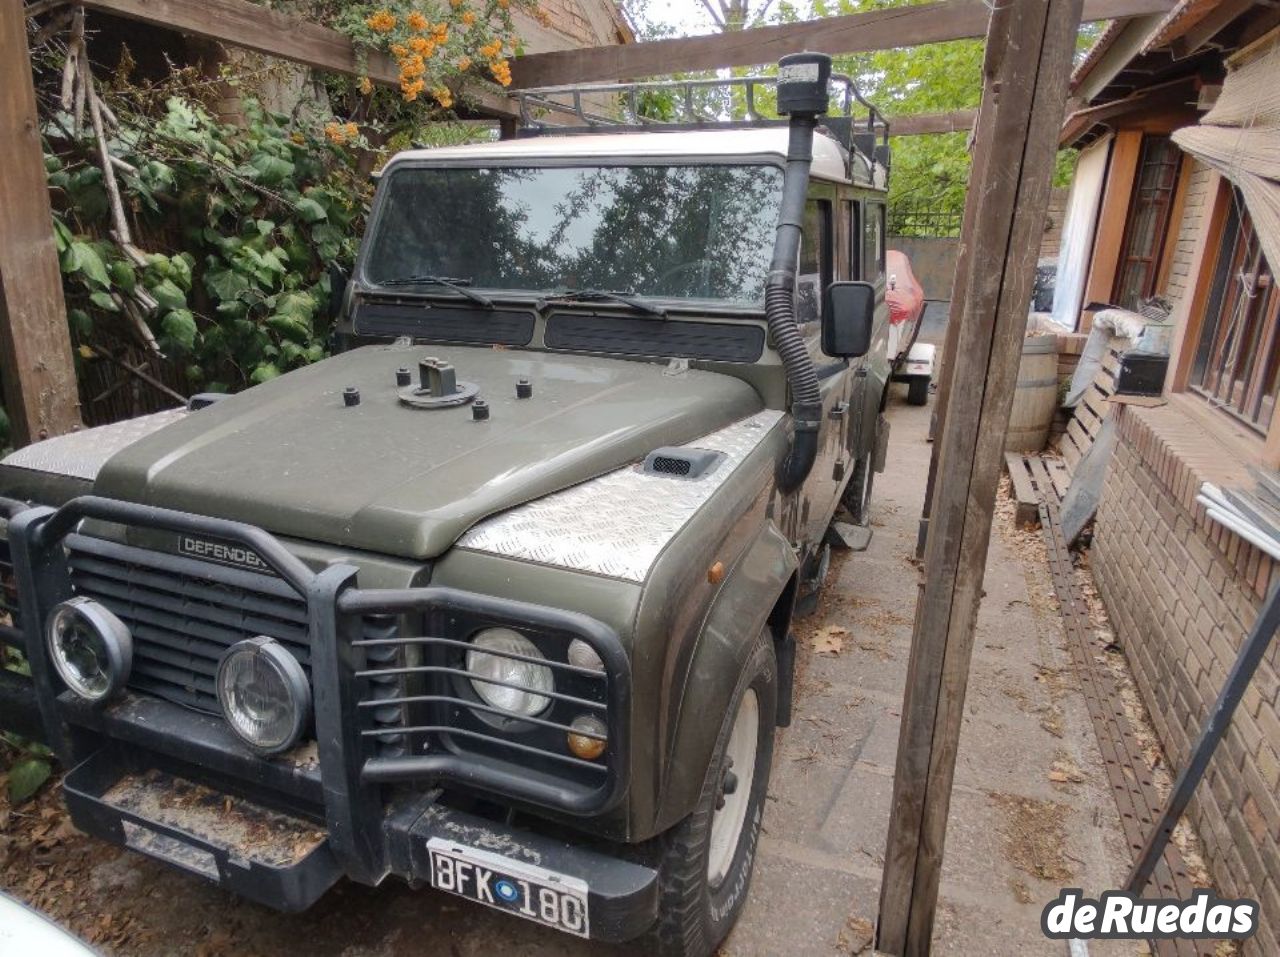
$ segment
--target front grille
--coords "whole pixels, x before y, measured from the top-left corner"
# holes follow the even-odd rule
[[[262,635],[276,639],[299,660],[310,677],[310,651],[305,601],[286,582],[275,577],[201,562],[174,555],[73,535],[67,541],[68,563],[74,592],[100,601],[128,626],[134,638],[133,667],[129,684],[131,688],[210,713],[220,713],[214,685],[217,667],[226,650],[239,641]]]
[[[535,642],[544,658],[535,662],[552,670],[554,691],[535,690],[548,701],[544,710],[534,717],[516,717],[486,704],[476,692],[465,662],[472,628],[456,619],[448,631],[460,637],[410,636],[365,640],[354,643],[365,651],[366,665],[355,677],[367,683],[359,707],[367,714],[380,714],[393,705],[400,708],[404,723],[382,722],[361,732],[372,744],[393,738],[410,756],[451,755],[516,767],[522,775],[571,782],[587,792],[603,786],[610,771],[611,746],[602,758],[589,762],[573,755],[566,744],[571,722],[579,716],[593,716],[609,727],[609,680],[606,674],[568,664],[567,652],[572,636],[517,627]],[[403,698],[377,693],[393,680],[403,683]],[[519,655],[488,649],[484,652],[497,657],[529,661]],[[529,691],[516,684],[503,685]]]

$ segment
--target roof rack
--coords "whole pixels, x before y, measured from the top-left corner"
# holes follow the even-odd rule
[[[520,115],[519,137],[617,132],[660,131],[785,127],[789,120],[762,117],[756,107],[756,88],[777,86],[777,76],[753,75],[740,77],[675,80],[531,88],[517,91]],[[830,81],[836,89],[836,115],[824,115],[820,124],[850,155],[861,154],[871,168],[878,163],[887,169],[889,124],[880,112],[864,98],[852,77],[834,73]],[[729,90],[740,88],[744,91],[746,118],[730,119],[701,112],[695,103],[694,91],[714,89]],[[675,92],[680,115],[674,120],[660,120],[642,115],[640,104],[642,95],[662,92]],[[600,113],[585,106],[585,97],[615,96],[624,112],[621,118]],[[564,124],[547,121],[546,114],[568,117]],[[854,103],[865,109],[866,117],[854,117]]]

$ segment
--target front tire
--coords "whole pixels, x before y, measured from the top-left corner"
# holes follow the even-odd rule
[[[730,932],[745,902],[754,863],[771,767],[777,711],[777,670],[772,639],[766,628],[757,638],[724,717],[695,811],[661,838],[662,850],[659,865],[659,920],[652,934],[652,946],[661,957],[708,957]]]
[[[874,481],[874,454],[869,450],[855,462],[853,472],[843,494],[841,502],[849,514],[854,525],[867,526],[870,522],[870,510]]]

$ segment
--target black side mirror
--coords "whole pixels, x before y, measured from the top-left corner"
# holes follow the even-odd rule
[[[824,292],[822,328],[822,348],[825,355],[841,358],[859,358],[870,350],[876,308],[876,293],[873,285],[865,281],[833,282]]]
[[[329,317],[331,321],[337,321],[341,316],[349,279],[347,272],[341,267],[335,264],[330,264],[328,271],[330,288],[329,295]]]

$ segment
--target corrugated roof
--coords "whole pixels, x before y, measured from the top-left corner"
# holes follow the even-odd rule
[[[1202,21],[1220,5],[1223,0],[1180,0],[1176,5],[1156,27],[1140,52],[1147,53],[1164,46],[1184,35]]]
[[[1111,46],[1119,35],[1128,21],[1122,20],[1112,20],[1090,47],[1081,61],[1073,70],[1070,83],[1071,89],[1075,89],[1092,70],[1101,58]]]

